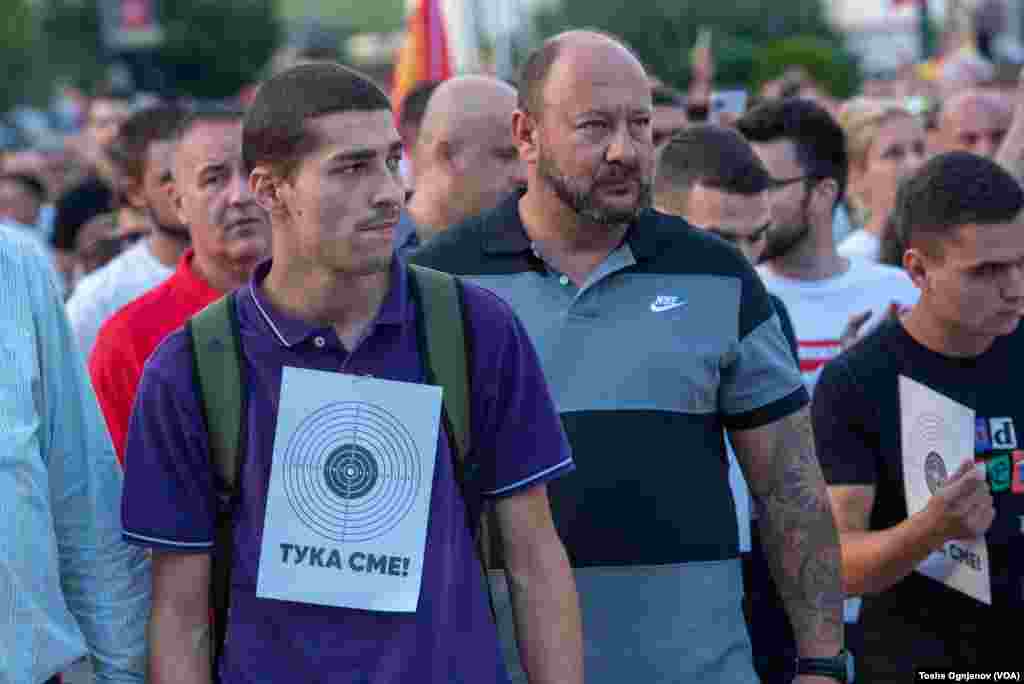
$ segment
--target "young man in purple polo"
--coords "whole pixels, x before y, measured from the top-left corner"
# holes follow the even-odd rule
[[[408,272],[392,254],[392,238],[405,196],[397,169],[402,149],[386,96],[366,78],[337,64],[301,65],[264,83],[246,118],[242,150],[254,195],[272,217],[272,260],[258,268],[249,285],[235,292],[248,396],[248,451],[240,482],[241,500],[234,530],[233,589],[220,675],[225,684],[256,682],[479,683],[508,682],[444,428],[439,429],[426,526],[419,597],[412,612],[391,612],[260,597],[260,576],[272,570],[259,560],[263,533],[276,523],[267,516],[276,423],[286,412],[281,378],[297,368],[354,376],[421,384],[425,374],[417,332],[418,305],[410,296]],[[531,682],[582,683],[580,619],[575,587],[564,550],[551,521],[545,483],[573,468],[566,440],[528,336],[507,305],[480,288],[463,285],[463,303],[470,358],[472,450],[466,460],[478,466],[473,493],[492,499],[516,606],[517,629]],[[180,330],[167,339],[147,362],[129,432],[124,521],[126,539],[153,549],[154,599],[150,630],[150,682],[210,683],[208,644],[210,567],[216,499],[207,434],[193,374],[188,336]],[[328,562],[316,570],[343,586],[349,576]],[[390,597],[366,595],[366,604],[387,603]]]

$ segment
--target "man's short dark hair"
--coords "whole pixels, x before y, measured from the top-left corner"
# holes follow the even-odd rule
[[[572,30],[550,37],[528,56],[522,67],[518,83],[518,109],[536,115],[540,113],[543,107],[543,90],[551,69],[561,54],[566,38],[575,33],[585,32],[605,37],[623,47],[639,62],[641,61],[634,50],[619,37],[598,29],[588,28]]]
[[[656,180],[656,192],[689,192],[697,183],[729,194],[754,195],[771,188],[771,176],[747,141],[733,129],[715,125],[702,124],[688,127],[675,136],[664,150],[660,158]]]
[[[810,100],[794,97],[766,101],[743,115],[736,124],[737,128],[751,143],[767,143],[788,140],[793,143],[798,161],[806,175],[816,179],[833,179],[838,185],[837,204],[845,195],[848,176],[848,164],[845,135],[838,123],[825,109]]]
[[[43,183],[39,178],[32,174],[18,172],[20,173],[6,173],[0,174],[0,182],[6,182],[19,184],[25,190],[31,194],[37,201],[41,203],[46,201],[47,195],[45,187]]]
[[[334,63],[312,63],[297,66],[283,72],[266,81],[259,89],[245,119],[243,130],[243,160],[246,170],[250,172],[258,165],[267,164],[283,175],[290,175],[303,155],[314,146],[315,139],[306,126],[309,119],[336,112],[390,110],[390,102],[382,90],[368,77],[355,70]]]
[[[899,189],[893,215],[894,226],[905,248],[918,248],[935,253],[943,241],[950,239],[957,228],[968,225],[1008,223],[1018,218],[1024,208],[1024,190],[1011,174],[993,161],[970,153],[958,151],[938,155],[927,162],[902,184]]]
[[[123,176],[136,183],[141,183],[144,172],[148,148],[153,142],[174,140],[188,112],[183,108],[170,103],[147,108],[133,114],[121,127],[118,134],[108,151],[111,158]]]
[[[100,179],[92,177],[67,191],[55,202],[54,233],[51,239],[51,245],[60,250],[74,250],[78,233],[83,226],[98,215],[115,211],[115,196],[110,187]]]
[[[413,127],[419,127],[425,114],[430,97],[443,81],[437,80],[418,82],[404,97],[400,105],[399,124],[402,128]]]

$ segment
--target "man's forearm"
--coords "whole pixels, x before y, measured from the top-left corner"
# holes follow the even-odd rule
[[[926,518],[927,513],[921,512],[893,527],[878,531],[850,531],[841,533],[844,584],[847,594],[854,595],[877,593],[888,589],[911,573],[930,553],[941,546],[942,542],[932,532],[933,527]]]
[[[535,567],[507,573],[516,629],[518,648],[523,667],[531,684],[582,684],[583,678],[581,623],[577,593],[569,564],[561,545],[557,543],[557,548],[545,553],[548,557]]]
[[[772,486],[761,499],[762,511],[760,530],[772,573],[790,618],[800,654],[809,657],[827,657],[835,655],[843,643],[841,559],[838,534],[820,467],[814,452],[809,416],[803,412],[789,419],[777,443],[778,454]]]
[[[207,620],[189,620],[171,607],[159,607],[155,605],[149,628],[150,657],[149,662],[149,684],[211,684],[212,679],[210,665],[210,626]]]

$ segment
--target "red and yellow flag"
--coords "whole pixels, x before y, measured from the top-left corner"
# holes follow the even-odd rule
[[[418,0],[415,10],[408,18],[405,40],[399,51],[394,70],[392,93],[392,104],[397,113],[406,94],[419,82],[431,80],[443,80],[452,76],[450,52],[445,24],[439,0]]]

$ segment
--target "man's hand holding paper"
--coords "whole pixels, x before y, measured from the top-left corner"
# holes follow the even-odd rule
[[[965,461],[953,474],[950,478],[930,499],[923,514],[931,519],[934,532],[934,549],[938,549],[948,541],[977,539],[986,533],[994,520],[995,512],[993,501],[983,472],[971,461]]]

